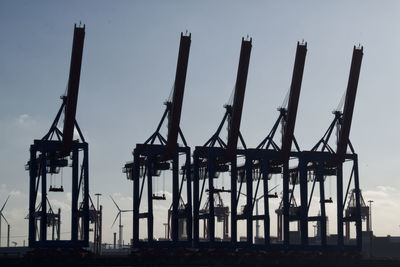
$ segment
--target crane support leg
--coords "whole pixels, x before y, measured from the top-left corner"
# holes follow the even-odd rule
[[[237,192],[237,183],[238,179],[237,172],[237,163],[235,159],[231,164],[231,196],[230,194],[231,200],[231,241],[234,247],[236,245],[237,241],[237,198],[236,200]]]
[[[268,194],[269,190],[268,183],[269,165],[267,161],[264,159],[262,159],[262,172],[263,186],[264,198],[263,196],[264,204],[264,232],[265,246],[268,247],[270,246],[270,225],[269,204],[269,199]],[[267,196],[264,195],[267,194]]]
[[[176,154],[173,161],[172,188],[173,201],[172,204],[172,238],[173,242],[177,242],[178,241],[179,229],[178,206],[179,207],[179,160],[179,155]]]
[[[147,167],[146,165],[147,171],[147,175],[148,203],[147,202],[148,207],[147,224],[148,238],[148,242],[151,244],[153,241],[153,209],[152,188],[152,171],[153,156],[148,154],[147,155]]]
[[[304,246],[308,246],[308,193],[307,168],[306,170],[307,163],[303,160],[299,160],[299,170],[300,184],[301,216],[300,222],[301,234],[301,245]]]
[[[357,247],[360,252],[362,248],[362,225],[361,212],[360,193],[359,180],[358,163],[358,159],[359,158],[355,157],[354,164],[354,183],[356,199],[356,232],[357,238],[356,236]]]
[[[200,207],[199,198],[199,179],[200,181],[199,172],[199,156],[196,150],[195,150],[193,154],[194,167],[193,170],[193,243],[195,247],[198,247],[199,243],[199,211]]]
[[[137,246],[139,241],[139,201],[140,203],[139,194],[139,179],[133,179],[133,242],[132,246]],[[139,152],[138,150],[134,150],[134,160],[133,177],[139,177],[140,173],[140,159]]]
[[[323,162],[319,162],[318,164],[316,178],[319,183],[320,195],[320,210],[321,214],[320,214],[321,234],[321,245],[326,248],[327,242],[327,226],[326,219],[325,198],[325,188],[324,184],[323,167]]]
[[[284,163],[283,166],[283,236],[284,246],[288,248],[290,240],[289,231],[289,222],[290,224],[289,215],[290,204],[289,191],[289,168],[288,163]]]
[[[253,188],[252,165],[252,158],[250,157],[246,157],[246,163],[245,161],[246,169],[246,206],[245,210],[246,222],[246,234],[247,238],[246,239],[247,243],[249,246],[252,244],[253,238],[253,220],[252,222],[253,216]]]
[[[343,229],[343,213],[344,209],[343,202],[343,164],[339,164],[337,168],[337,229],[338,237],[337,244],[340,250],[341,249],[342,249],[344,244]]]
[[[214,155],[211,155],[208,160],[207,164],[208,172],[209,192],[209,208],[208,227],[209,241],[212,243],[216,242],[215,241],[215,222],[214,203],[214,193],[213,195],[214,190],[214,186],[213,181],[215,170],[215,159]]]

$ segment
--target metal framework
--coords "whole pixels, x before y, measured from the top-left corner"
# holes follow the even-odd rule
[[[87,247],[89,238],[89,194],[88,143],[86,143],[82,133],[75,119],[83,50],[85,31],[85,26],[81,27],[75,25],[67,96],[62,97],[62,104],[47,134],[41,140],[34,140],[34,142],[30,147],[30,159],[26,168],[29,172],[30,177],[29,210],[29,246],[34,248],[49,247]],[[71,175],[72,189],[71,218],[71,236],[70,240],[48,240],[47,235],[47,226],[50,218],[47,209],[48,199],[47,197],[48,191],[58,192],[63,191],[63,187],[56,187],[48,186],[49,176],[59,174],[63,168],[67,168],[72,167]],[[63,132],[57,127],[63,110],[65,112]],[[79,140],[73,140],[73,133],[75,127],[79,135]],[[39,191],[41,194],[41,200],[38,206],[36,204],[38,201]],[[37,221],[40,225],[40,231],[36,227]],[[79,198],[83,202],[79,205]]]
[[[232,104],[225,105],[226,112],[215,134],[202,146],[196,147],[193,156],[193,220],[194,218],[193,236],[194,246],[199,247],[203,246],[208,247],[229,246],[236,245],[237,239],[237,221],[239,216],[237,214],[237,190],[236,186],[237,180],[237,158],[244,155],[244,150],[246,145],[240,131],[240,125],[245,92],[252,45],[252,39],[248,40],[242,38],[241,49],[233,102]],[[231,237],[229,242],[225,213],[226,213],[226,207],[216,205],[214,197],[219,196],[219,193],[230,193],[231,202],[231,219],[230,223],[231,233]],[[230,190],[215,187],[214,182],[221,172],[230,172]],[[225,224],[223,231],[223,237],[222,242],[216,242],[215,231],[216,229],[215,218],[220,221],[223,217]],[[228,129],[228,140],[226,144],[221,138],[220,134],[222,127],[227,121]],[[206,239],[200,240],[200,220],[203,220],[205,228],[204,236]],[[244,149],[237,149],[238,138]],[[205,209],[199,210],[203,199],[205,202]],[[208,182],[208,192],[205,189],[206,182]],[[204,197],[205,193],[208,193],[208,199]],[[203,182],[200,189],[200,181]]]
[[[47,198],[47,203],[49,207],[48,211],[47,212],[47,227],[51,228],[51,239],[52,241],[56,240],[60,240],[60,234],[61,214],[61,209],[58,209],[57,213],[54,213],[50,203]],[[41,228],[38,228],[38,223],[40,226],[41,214],[42,214],[40,209],[42,205],[38,205],[35,214],[36,221],[35,222],[35,227],[37,235],[38,240],[41,236],[40,232]],[[29,215],[28,214],[27,219],[29,219]]]
[[[186,78],[191,40],[191,34],[187,35],[181,34],[179,52],[174,86],[173,91],[172,100],[165,102],[166,108],[155,132],[148,138],[144,144],[137,144],[133,152],[134,161],[126,164],[123,170],[127,175],[129,180],[133,180],[133,232],[132,247],[172,246],[190,246],[192,239],[192,206],[190,166],[190,149],[179,126]],[[171,229],[171,238],[168,240],[155,240],[153,232],[154,223],[153,204],[153,200],[166,200],[165,195],[157,195],[153,190],[153,180],[158,178],[162,173],[172,169],[172,190]],[[147,238],[143,239],[139,239],[140,227],[140,219],[147,219]],[[167,117],[168,119],[168,134],[167,139],[161,136],[160,129]],[[184,219],[186,227],[186,238],[179,234],[179,221]],[[142,192],[147,181],[147,203],[142,202],[145,197]],[[182,170],[179,169],[180,159],[180,155],[184,157]],[[186,183],[186,197],[184,197],[182,190]],[[184,146],[179,146],[178,142],[178,135]],[[144,211],[146,204],[147,204],[147,211]],[[183,199],[187,200],[182,204]],[[155,143],[159,140],[159,144]]]
[[[91,198],[90,197],[90,202],[91,204],[89,210],[89,221],[92,226],[93,224],[93,250],[95,254],[100,255],[101,255],[102,251],[102,215],[103,207],[102,205],[95,207]]]
[[[284,231],[283,233],[283,227],[284,209],[284,205],[283,198],[282,198],[278,209],[274,210],[277,215],[277,241],[281,243],[284,239],[283,238]],[[289,216],[295,216],[299,214],[301,210],[299,206],[298,206],[294,196],[290,198],[289,209]],[[297,240],[297,236],[293,235],[289,230],[289,242],[293,241],[292,242]],[[300,222],[301,221],[297,220],[297,226],[296,233],[300,233]]]
[[[289,248],[289,221],[292,214],[296,214],[299,208],[294,204],[294,186],[289,190],[290,184],[289,161],[290,157],[296,157],[300,150],[294,135],[294,130],[303,74],[307,49],[307,43],[297,43],[297,47],[292,79],[287,107],[282,107],[278,109],[280,114],[269,134],[264,139],[255,149],[247,149],[245,165],[239,167],[240,189],[244,181],[246,185],[246,212],[241,218],[247,221],[246,238],[248,246],[262,243],[257,233],[258,240],[254,243],[253,228],[253,220],[258,224],[260,220],[264,222],[264,241],[262,245],[264,248],[271,249],[275,247],[279,249],[284,249]],[[278,217],[278,235],[276,242],[271,242],[270,225],[270,199],[278,197],[270,192],[270,182],[272,175],[282,175],[283,192],[280,207],[276,212]],[[280,148],[273,139],[280,124],[282,127],[282,144]],[[263,200],[264,208],[263,214],[259,214],[257,210],[255,215],[254,210],[255,205],[259,200]],[[291,151],[292,143],[294,143],[296,151]],[[255,183],[255,188],[253,191],[253,183]]]
[[[359,195],[360,199],[359,201],[360,203],[360,214],[362,221],[365,221],[365,231],[371,233],[372,231],[370,221],[370,207],[366,205],[366,204],[362,195],[361,190]],[[351,218],[357,216],[357,210],[356,191],[352,188],[345,212],[345,217],[347,218]],[[346,221],[345,224],[345,240],[349,243],[351,242],[350,227],[350,221]]]
[[[230,192],[223,189],[214,188],[214,196],[213,198],[214,202],[213,207],[214,205],[214,214],[218,222],[222,222],[223,226],[222,229],[223,235],[221,241],[229,241],[229,207],[224,205],[223,198],[222,200],[221,193]],[[209,239],[208,219],[206,215],[209,214],[210,206],[210,198],[208,195],[208,198],[202,209],[199,210],[199,217],[203,222],[203,236],[205,240]],[[206,190],[206,193],[210,194],[210,190]]]
[[[298,181],[300,185],[301,205],[301,211],[299,215],[291,217],[290,220],[300,220],[301,224],[301,246],[305,247],[309,246],[308,228],[308,222],[317,222],[320,227],[320,246],[316,249],[351,250],[361,250],[362,239],[360,194],[358,164],[358,156],[355,152],[349,138],[350,129],[360,71],[363,53],[363,47],[354,48],[350,72],[343,112],[339,111],[334,112],[335,117],[324,135],[316,145],[309,151],[302,151],[299,157],[299,164],[298,168],[291,170]],[[330,176],[336,179],[337,195],[336,199],[337,211],[337,240],[332,244],[328,244],[327,239],[327,228],[326,203],[331,203],[333,199],[327,199],[325,192],[325,179]],[[356,226],[356,245],[352,246],[344,243],[343,232],[343,223],[355,222]],[[354,212],[349,216],[344,216],[344,206],[352,184],[355,198]],[[318,216],[310,216],[309,213],[310,206],[313,202],[314,189],[317,184],[319,185],[319,197],[317,197],[320,210]],[[343,193],[343,165],[345,161],[351,163],[351,171],[346,188],[344,195]],[[329,144],[329,140],[336,127],[338,137],[336,153]],[[347,146],[350,146],[350,153],[347,153]],[[309,193],[308,184],[312,185]]]

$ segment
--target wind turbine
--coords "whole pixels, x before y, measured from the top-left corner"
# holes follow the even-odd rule
[[[118,217],[119,217],[119,234],[118,247],[121,248],[122,248],[122,242],[123,226],[121,222],[121,213],[124,212],[131,212],[134,210],[121,210],[117,204],[111,196],[110,194],[110,197],[114,203],[118,210],[118,212],[113,223],[111,227],[114,225]]]
[[[10,196],[10,194],[7,198],[0,211],[0,248],[1,246],[1,218],[3,218],[6,222],[8,226],[7,229],[8,229],[7,232],[7,246],[9,246],[9,238],[10,230],[10,226],[7,220],[3,214],[3,211],[8,200]]]

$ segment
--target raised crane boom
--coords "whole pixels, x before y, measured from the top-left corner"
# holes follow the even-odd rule
[[[236,152],[241,120],[244,99],[249,65],[251,51],[252,45],[252,39],[245,41],[243,37],[242,40],[240,56],[234,95],[233,104],[231,111],[231,117],[229,121],[228,130],[228,139],[227,146],[225,154],[224,160],[229,161],[235,156]]]
[[[344,106],[343,111],[341,127],[337,144],[336,161],[339,163],[344,161],[348,143],[354,107],[361,66],[363,54],[363,47],[356,48],[354,45],[352,59],[349,77]]]
[[[293,138],[298,107],[304,68],[307,50],[307,43],[301,44],[298,41],[292,79],[288,104],[286,122],[283,131],[282,144],[280,156],[280,160],[284,162],[289,159]]]
[[[180,45],[174,86],[173,96],[172,100],[171,107],[168,118],[168,131],[166,149],[165,153],[164,158],[168,159],[172,157],[176,153],[177,145],[177,140],[178,136],[184,92],[187,71],[191,41],[191,34],[185,36],[181,33]]]
[[[75,25],[74,32],[73,43],[70,66],[70,70],[68,84],[67,95],[64,100],[65,102],[65,114],[63,130],[61,157],[65,157],[70,153],[72,145],[77,103],[81,69],[85,32],[85,26],[81,27]]]

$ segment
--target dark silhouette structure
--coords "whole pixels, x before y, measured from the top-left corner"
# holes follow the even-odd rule
[[[87,247],[89,240],[89,181],[88,158],[88,146],[78,125],[75,118],[77,105],[82,58],[85,33],[85,26],[81,27],[75,25],[69,77],[68,82],[67,95],[62,97],[62,104],[47,134],[41,139],[35,140],[30,149],[30,159],[26,167],[30,174],[29,209],[29,247]],[[47,239],[47,230],[48,222],[58,218],[50,218],[47,209],[48,200],[47,196],[48,192],[63,192],[63,186],[57,187],[47,184],[49,176],[55,176],[68,166],[72,166],[72,175],[71,179],[72,185],[71,224],[71,240]],[[62,132],[58,127],[59,120],[64,111],[64,124]],[[74,129],[78,131],[79,140],[73,140]],[[37,206],[39,190],[41,194],[41,200]],[[35,226],[39,223],[39,229]]]
[[[237,191],[236,187],[237,179],[237,159],[239,155],[244,155],[244,150],[237,148],[239,139],[243,147],[247,148],[240,131],[240,126],[245,93],[252,45],[252,39],[248,40],[242,39],[241,48],[236,82],[235,84],[233,102],[225,105],[226,111],[222,120],[213,136],[202,146],[197,146],[194,151],[193,158],[193,203],[194,233],[193,240],[196,247],[202,246],[206,247],[225,246],[235,245],[237,241],[237,221],[239,218],[236,213],[237,207]],[[224,207],[216,207],[214,198],[217,191],[220,192],[230,193],[231,199],[231,219],[230,223],[231,233],[231,241],[227,240],[226,226],[224,227],[223,236],[223,242],[216,242],[215,235],[215,217],[220,218],[224,216]],[[230,190],[219,189],[215,187],[214,182],[222,172],[230,173]],[[200,219],[204,221],[206,239],[201,242],[199,238],[200,227],[199,223]],[[228,135],[228,140],[226,144],[221,138],[220,134],[223,126],[227,121]],[[208,199],[204,198],[206,181],[208,184]],[[199,210],[203,200],[207,203],[206,205],[207,209]]]
[[[358,165],[358,157],[349,139],[350,130],[363,54],[363,47],[354,47],[343,112],[338,110],[334,112],[335,117],[324,135],[314,147],[309,151],[302,151],[299,160],[298,168],[291,170],[292,174],[298,179],[300,185],[301,197],[301,210],[300,214],[290,219],[295,220],[300,220],[301,224],[301,246],[305,247],[309,245],[308,224],[311,222],[317,222],[320,226],[321,249],[353,250],[351,249],[361,250],[362,239],[361,218],[360,191]],[[327,229],[326,204],[332,202],[332,199],[326,198],[325,189],[325,181],[329,177],[336,180],[337,230],[338,233],[336,243],[332,245],[327,245]],[[355,222],[356,226],[356,246],[352,246],[344,243],[343,230],[344,223]],[[347,197],[351,191],[352,185],[355,198],[355,204],[352,216],[344,216],[344,207]],[[319,184],[319,196],[315,198],[319,201],[320,210],[318,216],[310,216],[309,213],[310,206],[313,202],[315,188]],[[346,191],[343,191],[344,182],[343,171],[343,165],[346,160],[351,166],[351,172],[346,187]],[[329,141],[335,128],[336,128],[338,138],[336,151],[329,145]],[[350,153],[347,152],[347,147],[350,147]]]
[[[144,144],[137,144],[134,153],[134,162],[125,164],[124,171],[134,184],[133,247],[151,247],[170,246],[219,248],[252,248],[272,250],[310,250],[361,251],[361,221],[365,216],[360,203],[360,195],[357,156],[349,140],[350,131],[363,52],[362,47],[354,48],[343,111],[334,111],[335,117],[322,139],[309,151],[301,150],[294,134],[307,50],[307,42],[297,43],[296,52],[291,83],[287,102],[278,109],[279,115],[270,132],[256,148],[248,148],[240,131],[240,127],[252,45],[252,39],[242,41],[237,76],[232,101],[224,106],[226,112],[216,131],[204,145],[195,147],[192,164],[190,164],[190,149],[187,145],[179,126],[190,41],[190,36],[182,36],[172,102],[167,100],[165,113],[155,132]],[[165,195],[158,195],[152,191],[152,180],[163,172],[171,169],[172,163],[172,189],[173,201],[168,213],[168,220],[165,237],[156,240],[153,235],[153,200],[166,200]],[[279,198],[277,193],[270,193],[276,188],[270,182],[272,176],[282,176],[282,189],[279,207],[275,211],[277,218],[277,238],[271,237],[271,228],[270,199]],[[326,205],[336,201],[338,222],[337,227],[338,234],[328,242]],[[324,184],[327,177],[336,178],[337,198],[326,197]],[[351,221],[356,223],[356,242],[345,242],[343,231],[344,224],[347,232]],[[139,219],[147,219],[147,239],[139,239]],[[158,132],[167,115],[169,119],[167,140]],[[229,186],[218,187],[216,182],[226,172],[229,176]],[[336,151],[328,144],[335,128],[338,137]],[[343,164],[352,164],[349,180],[343,179]],[[147,211],[142,211],[141,203],[147,179]],[[352,192],[351,211],[344,214],[344,208],[349,192]],[[309,234],[310,223],[318,225],[318,240]],[[238,223],[245,224],[246,235],[238,237]],[[178,154],[185,155],[185,163],[179,171]],[[222,128],[227,125],[227,142],[221,138]],[[317,206],[319,210],[316,216],[310,214],[310,205]],[[279,126],[282,132],[280,145],[275,141]],[[217,223],[222,223],[222,237],[217,235]],[[179,135],[185,146],[181,147],[176,142]],[[191,184],[193,180],[193,210],[191,204]],[[186,182],[186,200],[183,199],[182,190]],[[238,205],[244,196],[245,205],[239,209]],[[260,237],[260,222],[263,222],[263,233]],[[260,199],[264,210],[258,211]],[[290,224],[296,224],[296,229],[291,231]],[[253,228],[254,221],[256,225],[256,234],[254,237]],[[230,201],[224,201],[225,194],[229,195]],[[345,194],[343,188],[344,180],[347,184]],[[316,190],[320,195],[315,198]],[[349,154],[346,147],[350,147]],[[154,144],[158,140],[160,144]]]
[[[161,246],[190,246],[192,238],[192,206],[190,166],[190,149],[187,145],[185,138],[179,126],[181,114],[187,70],[191,40],[191,34],[187,35],[181,34],[179,52],[175,79],[173,90],[172,98],[165,103],[166,107],[165,111],[159,123],[155,132],[142,144],[137,144],[133,152],[134,158],[133,162],[127,163],[122,170],[127,174],[129,180],[133,180],[133,234],[132,247]],[[153,201],[166,200],[165,194],[159,195],[153,191],[153,180],[158,178],[162,173],[172,169],[172,197],[171,222],[171,232],[172,240],[158,241],[154,238],[153,230],[154,224]],[[139,240],[140,226],[140,219],[147,219],[147,240]],[[183,239],[179,237],[179,220],[185,220],[187,236]],[[167,117],[168,121],[168,134],[166,139],[161,135],[160,129]],[[181,172],[179,166],[180,156],[184,157],[183,167]],[[144,201],[141,200],[147,197],[147,211],[143,211]],[[147,196],[143,195],[143,190],[147,181]],[[178,135],[184,146],[179,146],[178,142]],[[186,196],[181,192],[186,184]],[[180,202],[185,199],[184,205],[180,205]]]
[[[270,227],[269,200],[275,196],[269,194],[269,181],[272,175],[282,175],[282,180],[283,188],[281,206],[278,215],[278,241],[283,241],[284,246],[287,247],[289,242],[289,216],[298,208],[292,205],[293,199],[293,189],[289,190],[290,175],[289,172],[289,161],[290,157],[296,157],[300,149],[294,136],[294,132],[300,93],[307,49],[307,43],[298,43],[296,53],[294,66],[287,107],[283,107],[279,108],[279,116],[270,132],[255,149],[248,148],[245,153],[246,157],[244,166],[239,167],[240,187],[244,181],[246,185],[246,211],[242,218],[247,221],[246,238],[248,246],[253,244],[253,221],[263,221],[264,225],[264,245],[268,248],[272,247],[270,235]],[[264,201],[264,214],[254,214],[255,201],[260,198]],[[274,140],[275,134],[280,124],[282,128],[282,143],[280,147]],[[293,142],[295,146],[296,152],[291,151]],[[255,189],[253,192],[253,183],[255,183]],[[260,189],[261,180],[263,187]]]

